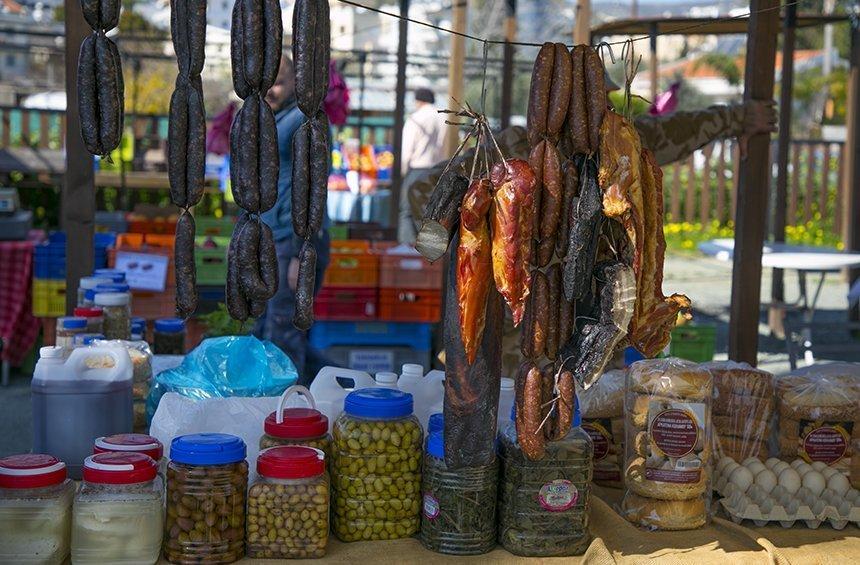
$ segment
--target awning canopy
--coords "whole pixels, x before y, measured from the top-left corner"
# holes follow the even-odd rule
[[[628,35],[649,35],[654,30],[659,35],[707,35],[746,34],[749,17],[694,18],[684,17],[660,18],[624,19],[606,22],[591,29],[592,37],[603,36]],[[849,15],[824,15],[806,14],[797,16],[797,28],[820,26],[831,23],[849,22]]]

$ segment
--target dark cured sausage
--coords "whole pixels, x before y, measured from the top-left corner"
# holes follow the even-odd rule
[[[298,0],[295,4],[293,14],[293,60],[295,65],[297,102],[300,109],[306,116],[313,116],[319,109],[327,93],[328,83],[329,48],[330,36],[329,8],[327,0]]]
[[[527,458],[531,460],[539,460],[545,455],[545,437],[540,427],[542,416],[541,402],[542,398],[542,378],[541,371],[530,361],[526,361],[521,366],[517,375],[515,386],[516,424],[517,440]]]
[[[440,178],[425,207],[422,224],[416,239],[416,249],[426,258],[432,262],[440,258],[446,251],[459,223],[460,207],[469,184],[469,179],[450,169]]]
[[[521,340],[521,352],[526,358],[536,359],[543,355],[546,341],[546,325],[550,314],[549,309],[548,282],[545,274],[538,270],[534,270],[531,275],[531,287],[528,304],[526,309]]]
[[[94,33],[86,37],[82,42],[79,54],[77,74],[78,108],[80,119],[82,138],[87,149],[91,154],[100,155],[105,154],[99,136],[99,126],[96,69],[96,37]]]
[[[572,82],[571,97],[568,109],[567,129],[570,141],[574,154],[590,154],[592,149],[589,144],[588,113],[587,108],[585,73],[585,52],[590,48],[585,45],[577,45],[571,50],[572,68]]]
[[[562,258],[566,255],[569,242],[569,233],[571,226],[571,219],[572,211],[575,210],[575,200],[578,194],[579,178],[578,170],[575,164],[572,160],[565,160],[562,166],[562,182],[563,188],[562,205],[557,232],[556,247],[557,254]]]
[[[240,280],[243,293],[249,300],[267,300],[273,296],[277,290],[278,282],[277,258],[272,235],[270,228],[256,216],[248,220],[238,238],[238,259],[240,267]]]
[[[186,210],[180,216],[177,222],[174,253],[175,266],[176,310],[177,316],[185,319],[191,316],[196,309],[198,298],[196,283],[196,274],[194,257],[195,247],[194,241],[195,229],[194,217]]]
[[[572,84],[572,63],[565,45],[561,43],[554,43],[554,49],[553,70],[551,86],[549,93],[549,104],[546,123],[546,136],[555,144],[559,139],[559,135],[566,119],[567,109],[570,99]]]
[[[258,155],[259,163],[258,167],[260,194],[260,213],[268,211],[275,205],[278,195],[278,181],[280,166],[280,162],[277,137],[277,132],[273,113],[268,103],[262,100],[259,105],[259,140],[258,144],[259,150]]]
[[[317,253],[310,241],[305,241],[300,252],[296,292],[296,302],[293,323],[296,328],[306,332],[312,325],[314,321],[313,306]]]
[[[586,104],[588,117],[588,133],[590,150],[595,153],[599,148],[599,133],[606,110],[607,104],[607,96],[605,82],[605,71],[597,51],[592,48],[585,49],[584,60]]]
[[[303,239],[307,238],[307,233],[310,191],[310,173],[311,121],[304,121],[294,135],[292,142],[292,154],[293,158],[291,200],[291,211],[294,234]]]
[[[247,97],[241,108],[234,118],[230,138],[231,149],[230,162],[231,186],[236,203],[242,208],[251,213],[256,213],[260,211],[260,191],[258,171],[259,155],[259,106],[262,101],[258,95]]]
[[[591,159],[586,159],[580,171],[580,196],[573,217],[573,224],[570,230],[568,250],[565,259],[563,282],[566,300],[581,299],[591,287],[591,283],[602,216],[602,195],[597,179],[596,163]]]
[[[311,125],[310,138],[311,143],[310,164],[310,190],[308,202],[308,238],[320,230],[325,213],[327,202],[327,190],[330,167],[328,136],[329,138],[329,126],[327,117],[323,111],[319,111],[310,121]]]
[[[530,145],[535,146],[547,133],[547,122],[550,109],[550,93],[554,69],[555,46],[548,42],[543,44],[535,60],[530,87],[527,115],[527,134]]]
[[[546,271],[547,287],[547,314],[545,323],[546,327],[546,333],[544,353],[547,358],[554,361],[556,359],[559,345],[559,318],[556,314],[557,311],[556,306],[559,302],[563,302],[563,292],[561,286],[561,263],[555,263]]]

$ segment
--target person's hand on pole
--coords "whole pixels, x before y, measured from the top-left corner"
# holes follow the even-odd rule
[[[771,100],[750,100],[744,103],[744,117],[743,132],[738,138],[741,158],[745,160],[747,153],[748,141],[752,136],[766,133],[770,134],[776,132],[777,128],[777,113],[775,107],[775,102]]]

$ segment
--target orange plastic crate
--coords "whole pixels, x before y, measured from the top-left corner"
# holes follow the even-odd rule
[[[380,290],[379,307],[379,319],[387,321],[414,322],[423,322],[434,323],[441,320],[441,289],[388,289],[384,288]]]
[[[331,242],[330,247],[331,252],[329,264],[324,277],[324,286],[335,288],[376,288],[379,280],[379,257],[372,253],[369,242],[358,240],[336,240]]]
[[[153,220],[146,219],[142,220],[133,220],[128,222],[128,231],[132,233],[143,234],[174,234],[176,226],[176,220]]]
[[[438,261],[432,264],[420,255],[398,255],[382,254],[380,258],[380,288],[405,289],[433,289],[440,290],[442,286],[442,277],[443,261]]]

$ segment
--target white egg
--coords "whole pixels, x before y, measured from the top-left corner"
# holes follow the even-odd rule
[[[772,469],[777,476],[778,476],[786,469],[791,468],[788,463],[787,463],[783,461],[779,461],[778,463],[774,465]]]
[[[806,463],[801,459],[795,459],[795,460],[791,462],[790,467],[791,465],[791,468],[795,469],[800,465]]]
[[[735,462],[732,458],[727,456],[723,456],[719,461],[716,466],[717,473],[722,473],[726,466],[730,463]]]
[[[754,477],[751,471],[745,467],[739,466],[733,470],[730,477],[731,482],[743,492],[749,488],[753,482]]]
[[[733,471],[741,466],[732,460],[723,470],[722,473],[726,478],[730,480],[731,475]]]
[[[776,465],[781,462],[778,458],[772,457],[765,462],[765,467],[769,469],[773,469],[775,465]]]
[[[836,474],[839,474],[839,471],[831,467],[828,467],[821,471],[821,472],[825,479],[829,481],[832,476]]]
[[[771,493],[777,484],[777,477],[774,472],[768,469],[764,469],[755,475],[754,481],[756,485],[760,486],[764,492]]]
[[[783,487],[792,495],[797,492],[801,485],[801,478],[797,471],[791,468],[787,468],[778,474],[778,479],[779,485]]]
[[[752,472],[753,476],[757,475],[760,471],[766,470],[766,467],[759,461],[755,461],[745,466]]]
[[[827,487],[839,495],[844,496],[850,488],[850,483],[846,476],[841,473],[837,472],[827,480]]]
[[[820,472],[824,470],[823,469],[827,468],[827,464],[821,461],[816,461],[811,464],[811,467],[815,470]]]
[[[742,465],[748,467],[751,463],[756,462],[760,462],[759,458],[753,457],[749,457],[744,460],[743,459]]]
[[[808,464],[806,463],[802,463],[795,468],[795,469],[801,476],[802,477],[806,474],[811,471],[813,471],[812,467]]]
[[[814,496],[819,497],[826,487],[826,482],[822,474],[815,470],[811,470],[802,476],[802,486],[810,490]]]

